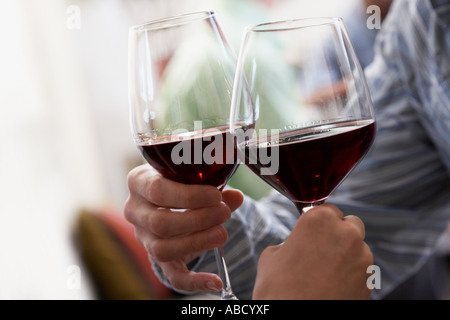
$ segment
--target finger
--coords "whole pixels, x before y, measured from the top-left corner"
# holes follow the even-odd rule
[[[361,239],[364,239],[365,237],[365,226],[363,222],[359,217],[352,215],[348,215],[344,217],[344,221],[354,226],[359,231],[361,235]]]
[[[230,189],[231,190],[226,190],[222,192],[222,201],[226,203],[229,207],[232,213],[234,211],[242,205],[244,198],[244,196],[242,192],[238,190]]]
[[[336,206],[332,204],[328,203],[321,205],[322,209],[327,210],[329,214],[336,215],[339,219],[343,219],[344,217],[344,213]]]
[[[147,202],[147,205],[138,206],[131,214],[127,212],[127,219],[136,226],[143,228],[156,235],[162,238],[174,237],[197,232],[208,229],[214,226],[222,224],[229,220],[231,216],[230,208],[224,203],[220,203],[213,207],[180,211],[175,211],[170,209],[157,207]]]
[[[211,250],[224,244],[228,237],[227,231],[221,226],[215,226],[210,229],[195,233],[190,234],[180,237],[162,239],[153,235],[144,229],[139,227],[135,228],[136,236],[139,242],[141,242],[149,253],[159,262],[166,262],[178,259],[181,257],[191,256],[195,253]]]
[[[181,260],[172,261],[163,263],[159,263],[160,267],[162,268],[165,275],[174,288],[179,290],[198,291],[212,291],[219,292],[223,286],[222,282],[218,276],[214,274],[206,273],[198,273],[190,271],[186,266]]]
[[[222,201],[222,197],[221,193],[218,189],[211,186],[201,185],[187,185],[175,182],[165,178],[158,174],[154,173],[150,166],[140,166],[131,171],[128,176],[128,187],[131,194],[139,195],[158,206],[182,209],[191,209],[216,205]]]
[[[296,242],[298,241],[302,241],[301,239],[305,237],[305,234],[310,234],[310,236],[314,236],[314,230],[330,230],[328,231],[336,230],[336,227],[340,225],[344,222],[343,219],[344,215],[340,209],[334,205],[330,204],[323,204],[318,206],[314,207],[301,215],[289,236],[285,242],[292,241]]]

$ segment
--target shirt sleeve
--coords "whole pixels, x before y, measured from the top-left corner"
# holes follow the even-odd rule
[[[394,6],[395,14],[391,15],[384,27],[386,31],[378,43],[379,56],[391,70],[397,73],[396,77],[402,87],[403,97],[415,111],[420,122],[434,146],[439,153],[443,163],[450,172],[450,25],[450,6],[449,1],[435,0],[419,0],[411,1],[399,0]],[[382,64],[378,63],[373,66],[372,74],[379,74],[372,77],[375,81],[380,82],[385,78],[377,67]],[[378,96],[385,94],[383,90],[378,93],[373,93]]]

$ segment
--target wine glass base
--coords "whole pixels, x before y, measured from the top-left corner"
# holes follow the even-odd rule
[[[326,201],[324,200],[320,200],[312,203],[308,203],[293,201],[296,207],[300,214],[300,215],[305,213],[317,206],[318,206],[324,203]]]
[[[223,290],[221,294],[221,300],[239,300],[235,295],[234,293],[226,291],[227,290]]]

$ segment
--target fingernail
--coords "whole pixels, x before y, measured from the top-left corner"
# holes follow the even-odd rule
[[[212,281],[207,281],[206,284],[206,288],[209,290],[218,292],[222,289],[220,288]]]

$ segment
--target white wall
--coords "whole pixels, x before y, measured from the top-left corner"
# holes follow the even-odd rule
[[[0,8],[0,150],[0,299],[90,299],[92,295],[83,269],[81,275],[82,285],[80,290],[71,290],[67,285],[71,265],[80,265],[71,243],[70,230],[74,218],[81,207],[94,208],[111,204],[120,210],[127,196],[126,173],[140,158],[132,141],[128,121],[127,76],[127,32],[130,25],[173,14],[215,7],[214,1],[126,0],[1,0]],[[283,11],[271,12],[281,18],[333,13],[336,8],[342,9],[342,1],[328,0],[315,0],[313,5],[306,1],[285,1]],[[79,28],[72,29],[67,25],[72,14],[66,10],[73,4],[80,10]]]
[[[26,1],[9,0],[1,2],[0,19],[0,38],[2,42],[0,53],[0,168],[0,278],[0,298],[8,299],[21,298],[84,298],[89,296],[89,290],[69,291],[66,284],[68,266],[79,263],[71,248],[69,233],[71,222],[80,205],[97,205],[106,194],[106,187],[99,173],[100,159],[96,149],[93,118],[89,109],[85,92],[73,54],[69,49],[64,21],[65,6],[59,1]]]

